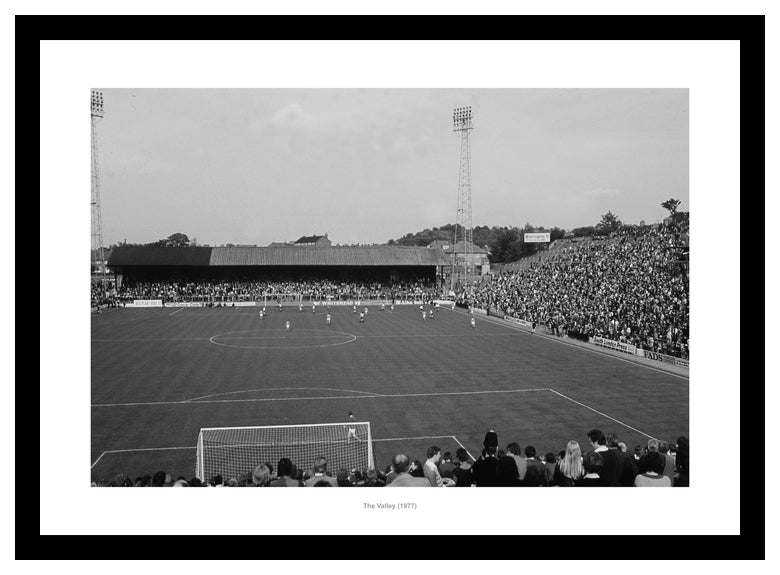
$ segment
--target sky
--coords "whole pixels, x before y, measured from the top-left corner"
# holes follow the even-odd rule
[[[101,89],[104,94],[105,116],[97,122],[100,187],[104,244],[152,242],[180,231],[201,244],[255,244],[259,246],[327,233],[333,244],[383,243],[410,233],[455,222],[461,137],[452,131],[452,108],[471,105],[474,116],[472,135],[472,225],[557,227],[568,229],[596,224],[610,210],[626,223],[657,222],[669,214],[660,204],[671,197],[681,200],[679,211],[689,210],[689,90],[685,89]]]

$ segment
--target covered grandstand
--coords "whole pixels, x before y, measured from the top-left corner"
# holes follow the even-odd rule
[[[112,251],[108,266],[126,283],[176,279],[185,281],[210,280],[283,278],[296,279],[325,279],[337,281],[370,281],[388,283],[415,281],[435,283],[449,262],[441,250],[417,247],[375,246],[316,247],[312,246],[266,247],[187,247],[175,248],[148,246],[118,246]]]

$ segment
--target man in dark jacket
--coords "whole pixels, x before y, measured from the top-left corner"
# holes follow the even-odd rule
[[[544,464],[536,458],[536,451],[534,447],[530,445],[525,448],[525,454],[527,467],[525,477],[523,481],[523,486],[547,486],[548,484],[546,468]]]
[[[599,473],[600,477],[610,486],[619,486],[632,487],[637,470],[632,457],[618,448],[618,443],[617,438],[610,434],[610,442],[614,447],[607,445],[607,439],[600,430],[595,429],[588,432],[588,438],[594,451],[600,454],[603,461],[603,466]]]

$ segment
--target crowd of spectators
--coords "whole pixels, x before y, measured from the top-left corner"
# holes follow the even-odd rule
[[[555,251],[553,255],[517,270],[505,271],[467,289],[458,296],[458,302],[548,326],[555,335],[565,335],[571,332],[589,337],[598,336],[634,345],[638,348],[689,359],[689,285],[686,261],[688,225],[683,222],[621,230],[604,239],[576,244]]]
[[[262,301],[267,297],[282,299],[290,299],[300,294],[304,300],[315,301],[330,299],[336,300],[375,299],[432,299],[439,296],[437,290],[432,286],[423,282],[399,282],[395,283],[361,282],[342,282],[326,280],[295,280],[271,281],[236,279],[232,280],[215,280],[148,282],[129,283],[121,286],[117,291],[118,298],[122,301],[129,301],[135,299],[159,299],[169,302],[185,301],[208,302]]]
[[[458,448],[454,456],[449,452],[442,453],[439,447],[433,445],[427,450],[425,462],[413,460],[405,453],[397,453],[383,472],[372,468],[329,470],[326,457],[317,457],[309,469],[302,469],[285,456],[274,465],[271,461],[263,462],[235,477],[224,477],[218,474],[204,482],[197,478],[174,477],[163,471],[133,479],[122,473],[91,485],[118,487],[403,487],[577,487],[594,486],[611,487],[648,486],[689,487],[689,443],[685,436],[678,437],[675,444],[650,439],[645,446],[637,445],[632,452],[613,434],[606,435],[594,428],[584,438],[585,452],[577,441],[571,440],[562,451],[541,456],[531,444],[523,448],[516,442],[509,442],[504,449],[500,448],[496,431],[491,429],[486,433],[480,457],[475,462],[464,447]]]
[[[91,289],[91,307],[95,309],[118,307],[120,305],[120,299],[116,290],[113,285],[105,285],[97,282],[92,284]]]

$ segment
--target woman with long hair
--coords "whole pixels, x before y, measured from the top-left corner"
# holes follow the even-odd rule
[[[560,486],[574,486],[574,482],[582,477],[584,473],[582,462],[582,455],[580,447],[577,441],[571,440],[567,445],[564,457],[559,461],[554,473],[554,480],[553,485]]]

